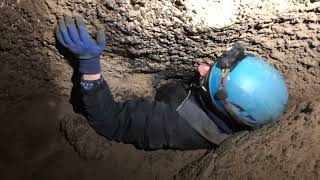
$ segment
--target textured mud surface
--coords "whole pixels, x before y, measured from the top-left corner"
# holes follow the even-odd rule
[[[319,122],[320,58],[320,2],[300,0],[269,0],[261,2],[253,0],[242,1],[170,0],[151,1],[139,0],[5,0],[0,2],[0,81],[0,113],[3,124],[0,128],[1,140],[0,168],[4,174],[4,179],[89,179],[96,178],[125,179],[167,179],[175,174],[175,178],[190,179],[241,179],[245,178],[260,179],[280,178],[285,179],[299,178],[312,179],[319,179],[320,126]],[[164,151],[149,152],[137,151],[132,146],[109,142],[94,133],[87,125],[84,119],[74,114],[68,100],[72,86],[71,79],[73,71],[70,65],[71,59],[56,43],[53,32],[57,19],[65,14],[84,16],[92,35],[95,30],[95,25],[104,25],[107,38],[107,46],[102,58],[103,74],[110,82],[115,97],[120,100],[136,96],[153,97],[153,88],[168,79],[185,80],[192,76],[194,67],[201,62],[209,63],[231,44],[239,41],[246,45],[248,52],[264,57],[284,75],[290,92],[290,99],[288,111],[280,121],[254,132],[244,132],[233,136],[215,151],[211,151],[204,156],[205,150],[186,152]]]
[[[320,99],[304,102],[294,106],[290,109],[280,122],[266,127],[258,131],[240,133],[227,141],[216,151],[208,154],[201,159],[189,165],[183,169],[177,177],[181,179],[320,179],[320,156],[319,149],[320,127]]]

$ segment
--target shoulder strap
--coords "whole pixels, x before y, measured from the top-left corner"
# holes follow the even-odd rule
[[[218,145],[228,137],[229,137],[229,135],[222,132],[220,130],[215,124],[199,106],[198,106],[194,97],[190,95],[192,91],[189,91],[188,95],[186,98],[178,108],[177,111],[188,123],[193,129],[194,129],[202,136],[210,142],[214,144]]]

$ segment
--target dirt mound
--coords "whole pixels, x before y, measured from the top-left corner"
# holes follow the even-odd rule
[[[21,171],[18,179],[32,177],[32,172],[39,180],[60,173],[62,178],[76,177],[80,179],[90,179],[90,173],[100,177],[151,179],[167,179],[185,165],[192,161],[190,165],[185,167],[176,177],[186,179],[209,178],[214,179],[237,178],[259,178],[269,177],[290,179],[294,176],[315,179],[319,178],[319,136],[319,102],[317,98],[320,87],[320,23],[320,2],[300,0],[268,0],[261,2],[253,0],[244,1],[238,0],[211,1],[197,0],[161,0],[157,1],[131,0],[118,1],[112,0],[6,0],[0,3],[0,23],[0,60],[0,114],[5,125],[1,127],[2,139],[1,148],[9,150],[0,155],[10,157],[1,164],[10,177],[15,177],[14,167],[29,167]],[[209,63],[233,43],[240,41],[247,47],[248,52],[265,58],[284,75],[290,92],[289,109],[281,121],[253,132],[244,132],[234,135],[219,148],[203,157],[204,151],[177,152],[171,151],[144,152],[135,150],[132,146],[110,142],[99,136],[86,124],[84,119],[74,114],[64,117],[60,128],[59,121],[63,115],[72,113],[71,109],[66,111],[44,111],[41,106],[51,109],[47,105],[45,95],[49,94],[53,102],[60,101],[67,102],[72,86],[72,58],[57,45],[53,34],[57,19],[66,14],[79,14],[84,17],[91,33],[95,33],[95,25],[102,25],[106,28],[107,43],[106,50],[102,56],[103,76],[109,81],[113,93],[118,100],[139,96],[152,98],[154,87],[167,80],[187,80],[194,75],[193,69],[198,63],[205,62]],[[39,128],[50,129],[42,139],[31,133],[33,126],[40,133]],[[88,160],[80,159],[62,137],[59,128],[63,130],[64,134],[80,156]],[[24,132],[24,123],[28,124],[27,134],[23,138],[11,131]],[[74,166],[73,173],[61,168],[64,163]],[[24,161],[23,153],[35,157]],[[56,145],[60,148],[49,149],[50,144]],[[113,173],[104,171],[107,166]],[[43,121],[47,115],[48,125]],[[36,113],[40,113],[39,118],[34,118]],[[81,173],[84,168],[90,168]],[[123,167],[122,171],[116,170]]]

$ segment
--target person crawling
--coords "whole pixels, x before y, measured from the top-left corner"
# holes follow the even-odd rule
[[[198,83],[192,83],[188,88],[178,83],[171,83],[161,86],[157,91],[154,101],[146,100],[141,98],[128,100],[124,102],[116,102],[113,97],[106,81],[101,75],[100,56],[104,50],[106,40],[104,30],[98,30],[96,40],[92,39],[88,33],[83,19],[79,16],[74,17],[66,16],[59,20],[56,29],[56,35],[58,42],[74,56],[78,69],[81,74],[80,81],[80,89],[83,113],[91,127],[107,139],[135,145],[139,149],[147,150],[166,149],[178,149],[182,150],[211,148],[220,144],[233,133],[244,130],[254,130],[277,120],[285,110],[288,98],[288,93],[286,85],[280,74],[270,65],[262,59],[245,53],[244,47],[238,43],[223,53],[215,62],[213,66],[202,64],[197,67],[200,77]]]

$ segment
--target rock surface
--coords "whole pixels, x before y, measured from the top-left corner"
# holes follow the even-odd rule
[[[257,131],[240,133],[228,140],[214,152],[208,154],[198,161],[185,167],[177,177],[181,179],[320,179],[320,155],[319,151],[320,125],[320,99],[308,102],[304,102],[294,106],[282,118],[279,123],[269,125]]]
[[[320,2],[315,0],[276,0],[256,1],[226,0],[222,1],[200,0],[122,0],[5,0],[0,3],[0,81],[0,114],[3,118],[1,147],[8,150],[0,154],[8,159],[0,165],[11,179],[33,178],[48,179],[53,174],[59,174],[58,179],[90,179],[90,173],[97,177],[113,177],[113,179],[167,179],[175,174],[175,178],[190,179],[241,179],[245,178],[260,179],[273,178],[290,179],[294,178],[319,179],[319,122],[320,58]],[[88,126],[83,118],[73,114],[71,109],[66,111],[36,111],[47,106],[47,95],[53,98],[52,102],[67,101],[72,87],[72,58],[56,43],[53,32],[58,18],[65,14],[72,15],[79,14],[83,16],[93,36],[97,26],[105,26],[107,39],[106,49],[102,57],[103,75],[109,82],[113,93],[118,100],[139,96],[153,98],[153,88],[169,79],[178,80],[187,80],[194,75],[193,70],[199,63],[210,63],[228,47],[236,42],[242,42],[247,48],[248,52],[263,57],[281,72],[287,83],[290,93],[290,99],[287,112],[280,121],[256,131],[236,134],[215,151],[210,152],[202,157],[205,151],[178,152],[172,151],[144,152],[138,151],[130,146],[107,141],[93,132]],[[42,139],[33,134],[32,126],[51,130]],[[60,136],[59,127],[80,156],[88,160],[80,159]],[[61,168],[61,164],[75,167],[69,172]],[[14,167],[22,167],[20,173],[15,173]],[[47,124],[40,119],[50,116]],[[113,173],[104,172],[104,167],[108,167]],[[19,132],[26,132],[26,137],[20,137]],[[179,169],[192,161],[193,162],[177,173]],[[24,129],[22,123],[29,124],[28,129]],[[32,154],[30,148],[40,149]],[[49,107],[62,108],[51,103]],[[142,162],[140,167],[135,166],[137,161]],[[39,118],[33,118],[39,112]],[[57,146],[53,148],[48,144],[53,144]],[[123,166],[122,171],[115,170]],[[24,159],[24,154],[31,156]]]

